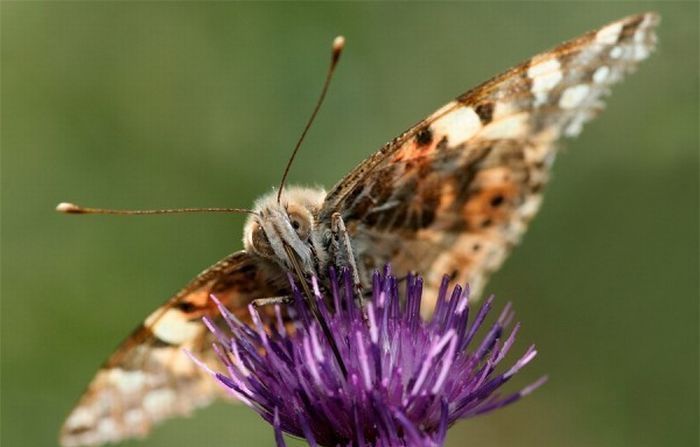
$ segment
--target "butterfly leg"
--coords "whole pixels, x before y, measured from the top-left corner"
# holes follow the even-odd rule
[[[250,303],[256,308],[270,305],[283,304],[292,304],[293,300],[292,296],[288,295],[278,296],[255,299]]]
[[[361,303],[364,301],[358,268],[356,263],[354,254],[346,227],[341,215],[337,212],[332,214],[331,219],[331,228],[334,238],[337,243],[337,257],[336,261],[339,265],[348,266],[352,273],[354,286]]]

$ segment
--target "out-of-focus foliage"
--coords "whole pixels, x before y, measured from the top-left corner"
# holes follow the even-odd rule
[[[459,424],[449,432],[448,445],[597,446],[696,445],[698,413],[698,234],[698,7],[696,3],[386,3],[296,4],[262,3],[2,2],[2,445],[53,445],[59,425],[101,361],[142,318],[208,264],[240,247],[242,216],[185,216],[137,218],[62,216],[51,211],[58,201],[113,207],[246,206],[277,183],[289,153],[317,97],[326,68],[331,39],[342,32],[349,42],[328,100],[291,173],[292,182],[330,186],[365,156],[454,96],[543,49],[625,15],[648,9],[657,9],[663,17],[658,52],[611,95],[606,112],[562,151],[543,208],[522,245],[488,287],[502,303],[512,299],[525,326],[519,346],[536,340],[542,356],[524,375],[550,374],[551,381],[535,395],[499,413]],[[272,430],[247,408],[219,404],[188,420],[164,424],[144,445],[272,445]]]

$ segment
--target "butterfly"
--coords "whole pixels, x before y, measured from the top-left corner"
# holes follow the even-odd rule
[[[445,273],[461,283],[469,283],[472,294],[479,295],[488,279],[518,242],[538,210],[560,139],[578,135],[583,125],[600,111],[610,86],[632,71],[656,46],[654,30],[660,19],[655,13],[643,13],[618,20],[540,54],[462,94],[385,145],[360,164],[327,192],[321,189],[288,187],[261,197],[248,214],[243,237],[244,248],[211,266],[145,319],[101,367],[61,429],[60,441],[63,446],[96,445],[146,435],[154,424],[165,419],[186,414],[221,395],[219,388],[182,353],[185,348],[204,361],[213,360],[210,336],[200,318],[217,315],[209,296],[213,294],[241,319],[246,317],[248,304],[258,298],[283,297],[289,293],[285,272],[293,271],[303,276],[325,272],[329,265],[351,265],[359,286],[367,286],[372,271],[388,262],[399,276],[413,270],[424,276],[425,297],[430,299]],[[423,313],[429,313],[432,303],[426,299]],[[64,211],[79,211],[64,204]]]

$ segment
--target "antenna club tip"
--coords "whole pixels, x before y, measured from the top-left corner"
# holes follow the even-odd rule
[[[82,213],[82,209],[78,206],[72,203],[62,202],[61,202],[55,208],[57,212],[59,212],[69,214],[78,214]]]
[[[342,36],[338,36],[333,40],[332,49],[332,55],[333,63],[337,62],[338,59],[345,46],[345,38]]]
[[[340,51],[344,48],[345,42],[345,37],[341,35],[338,36],[337,35],[333,41],[332,47],[334,52],[336,52]]]

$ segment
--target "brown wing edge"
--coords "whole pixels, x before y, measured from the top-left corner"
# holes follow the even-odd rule
[[[169,418],[188,415],[195,409],[208,405],[218,396],[222,394],[218,385],[205,374],[184,354],[183,349],[187,349],[206,362],[213,363],[210,335],[201,321],[203,315],[216,315],[216,311],[208,296],[213,293],[235,313],[245,313],[247,304],[254,299],[271,295],[279,291],[273,284],[280,284],[273,266],[240,250],[223,259],[201,273],[183,289],[154,312],[127,337],[100,368],[63,424],[58,438],[62,446],[99,445],[136,437],[144,437],[154,425]]]
[[[342,202],[350,192],[353,185],[384,160],[427,126],[457,108],[465,106],[476,106],[483,97],[488,95],[506,79],[520,75],[527,70],[531,62],[535,59],[541,62],[546,60],[546,56],[553,57],[562,57],[575,50],[595,36],[597,32],[613,24],[620,23],[626,28],[632,29],[646,19],[650,22],[649,28],[654,28],[660,21],[659,13],[652,11],[647,11],[628,16],[611,22],[560,44],[520,63],[459,95],[456,100],[439,109],[430,116],[417,122],[357,165],[354,169],[339,181],[329,190],[323,207],[319,214],[320,219],[328,220],[333,213],[337,211],[337,205]]]

